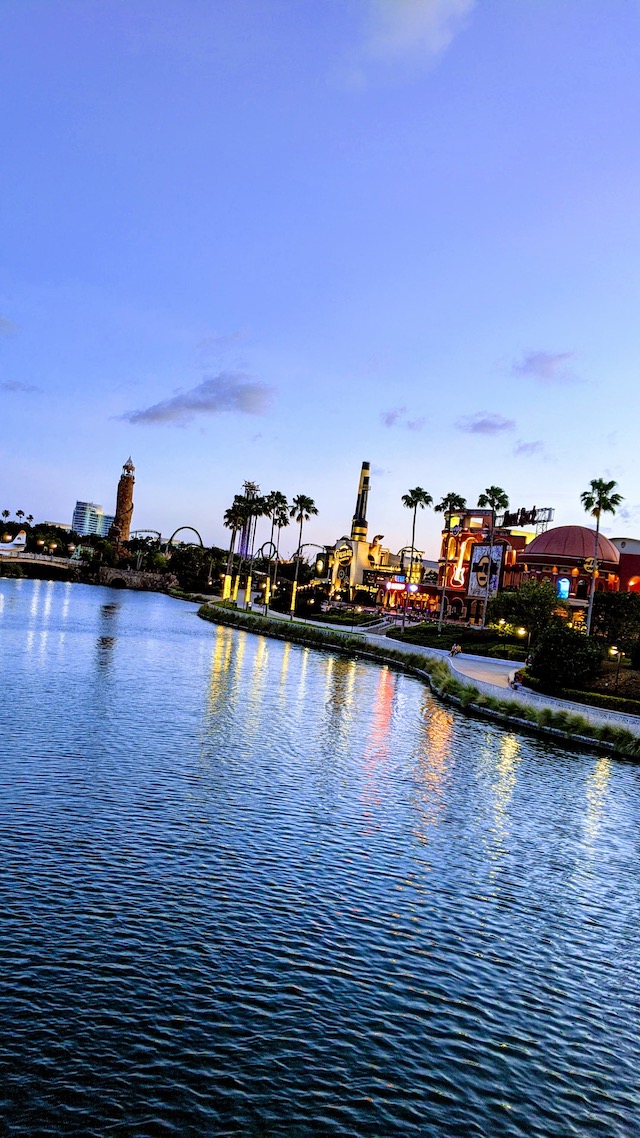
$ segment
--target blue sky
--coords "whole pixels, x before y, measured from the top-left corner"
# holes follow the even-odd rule
[[[320,514],[307,528],[308,540],[333,541],[349,528],[361,459],[372,463],[369,526],[396,550],[409,539],[411,518],[399,498],[417,484],[438,498],[452,490],[472,501],[490,483],[504,486],[513,506],[554,505],[558,524],[584,522],[578,496],[593,477],[616,478],[626,503],[607,532],[640,534],[640,483],[636,458],[640,321],[640,3],[633,0],[78,0],[0,0],[2,174],[0,178],[0,371],[2,507],[68,521],[77,497],[113,507],[117,477],[129,453],[137,466],[135,525],[170,531],[180,524],[196,525],[207,542],[227,543],[220,517],[244,480],[314,498]],[[440,517],[427,510],[419,519],[418,541],[433,556]]]

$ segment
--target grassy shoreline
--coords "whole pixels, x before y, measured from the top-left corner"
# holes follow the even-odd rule
[[[427,682],[434,695],[468,714],[497,722],[504,726],[551,739],[573,749],[589,748],[630,758],[640,759],[640,737],[621,727],[593,724],[580,716],[561,710],[556,712],[548,708],[536,709],[513,700],[485,695],[472,685],[464,683],[452,675],[446,661],[416,654],[408,655],[398,648],[372,644],[351,633],[342,633],[293,621],[289,622],[275,620],[249,612],[204,603],[198,611],[198,616],[210,622],[259,634],[309,647],[337,651],[347,656],[365,658],[396,667]]]

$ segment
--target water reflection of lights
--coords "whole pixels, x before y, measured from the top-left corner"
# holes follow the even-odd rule
[[[300,674],[298,688],[298,700],[302,702],[304,700],[306,693],[307,674],[310,650],[308,648],[304,648],[303,650],[300,668]]]
[[[422,826],[414,831],[416,837],[422,842],[428,841],[428,831],[437,826],[444,812],[446,801],[445,794],[454,764],[452,746],[453,714],[429,697],[424,707],[422,739],[417,759],[417,791],[415,803],[420,815]]]
[[[208,711],[214,715],[227,697],[229,682],[229,668],[233,644],[232,631],[222,626],[217,627],[211,664],[208,697]]]
[[[72,582],[67,582],[64,591],[62,602],[62,606],[61,617],[63,621],[66,621],[68,614],[73,588]]]
[[[509,809],[517,779],[517,771],[521,758],[521,743],[517,735],[510,733],[499,736],[499,740],[491,734],[484,754],[490,761],[490,774],[489,785],[492,796],[492,803],[494,818],[494,825],[491,831],[487,834],[486,843],[489,856],[494,862],[502,859],[507,851],[506,843],[510,830],[510,814]],[[498,751],[496,755],[495,743],[498,742]],[[493,879],[493,869],[490,875]]]
[[[39,596],[42,585],[42,581],[37,578],[34,582],[30,607],[30,616],[35,619],[37,617],[39,609]]]
[[[585,833],[587,844],[590,848],[594,843],[602,824],[604,808],[611,775],[611,758],[603,756],[597,759],[587,778],[586,785],[586,800]]]
[[[397,678],[388,667],[381,667],[376,690],[371,729],[366,749],[363,756],[363,763],[365,779],[362,794],[362,800],[365,805],[365,817],[371,817],[370,812],[366,808],[380,803],[376,773],[379,767],[386,764],[389,754],[389,737],[396,690]]]
[[[291,643],[287,640],[283,646],[282,661],[281,666],[279,683],[280,701],[286,700],[286,696],[285,692],[287,675],[289,667],[291,651]]]

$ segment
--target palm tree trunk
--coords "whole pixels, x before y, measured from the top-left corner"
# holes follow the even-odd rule
[[[276,553],[274,561],[273,588],[273,593],[275,594],[277,590],[277,578],[279,562],[279,545],[281,534],[281,526],[278,526],[277,533]]]
[[[301,543],[303,525],[303,521],[301,517],[300,524],[299,537],[298,554],[296,561],[294,580],[292,590],[291,605],[290,616],[293,621],[296,603],[297,585],[299,573]]]
[[[402,629],[405,630],[408,593],[408,586],[411,582],[413,568],[415,539],[415,533],[417,509],[417,503],[414,508],[412,531],[411,553],[408,579],[405,583],[404,601],[403,610]]]
[[[490,542],[489,553],[489,562],[482,617],[481,624],[481,628],[485,629],[491,579],[495,521],[495,511],[492,509],[491,520]]]
[[[447,523],[445,554],[445,560],[443,582],[440,609],[438,624],[438,633],[441,632],[444,619],[444,613],[446,594],[446,589],[448,566],[448,555],[450,539],[450,533],[451,519],[449,513]]]
[[[596,584],[597,561],[599,534],[600,512],[596,514],[596,528],[594,542],[594,549],[593,566],[591,576],[591,587],[587,615],[587,635],[590,636],[594,603]]]
[[[268,562],[268,568],[265,585],[264,604],[264,614],[267,615],[270,597],[271,587],[271,572],[272,556],[271,551],[273,548],[273,539],[275,523],[273,515],[271,518],[271,527],[269,544],[270,548],[270,552]]]
[[[237,534],[237,528],[232,528],[230,546],[224,579],[223,583],[222,600],[228,600],[230,596],[231,592],[232,569],[234,556],[235,543]]]
[[[245,607],[251,607],[251,593],[253,569],[255,537],[257,529],[257,524],[258,516],[254,515],[253,524],[250,528],[250,549],[249,568],[247,578],[245,585]]]

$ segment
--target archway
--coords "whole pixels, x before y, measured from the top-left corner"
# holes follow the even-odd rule
[[[640,592],[640,576],[635,576],[630,578],[628,584],[627,588],[629,592]]]
[[[188,526],[182,526],[177,528],[168,540],[166,547],[167,551],[170,548],[175,537],[178,533],[187,530],[195,534],[198,539],[199,544],[201,548],[205,548],[200,534],[194,527]],[[196,543],[188,543],[192,545]]]

